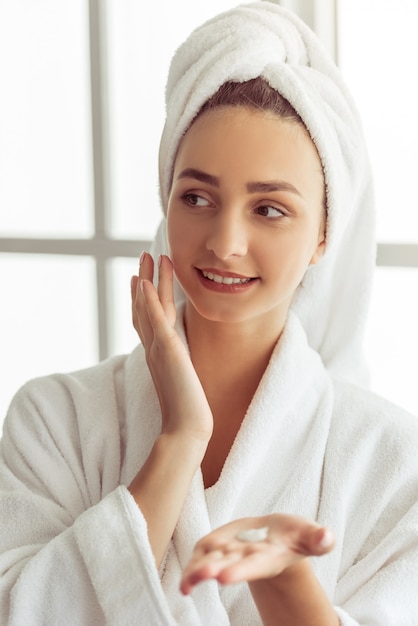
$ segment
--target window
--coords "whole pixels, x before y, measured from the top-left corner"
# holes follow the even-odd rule
[[[418,54],[418,4],[413,0],[399,0],[395,3],[390,0],[339,0],[337,4],[338,24],[338,62],[358,104],[363,120],[374,172],[379,250],[372,304],[367,336],[367,351],[371,368],[373,389],[418,415],[418,392],[416,386],[418,367],[418,330],[416,322],[418,311],[418,209],[416,196],[413,192],[418,160],[418,96],[413,78]]]
[[[78,238],[87,241],[94,231],[90,98],[88,17],[84,0],[66,3],[49,0],[4,0],[0,5],[0,216],[0,285],[2,304],[0,315],[0,424],[12,395],[26,379],[58,369],[71,369],[90,364],[97,360],[95,267],[92,258],[86,255],[64,255],[59,238]]]
[[[136,270],[140,251],[147,247],[161,217],[157,181],[157,150],[164,117],[164,88],[170,57],[192,28],[213,15],[236,4],[236,0],[213,0],[209,3],[162,0],[147,5],[146,14],[138,0],[74,0],[65,3],[52,0],[3,0],[0,4],[0,222],[0,287],[3,305],[0,310],[0,426],[14,391],[29,378],[55,371],[66,371],[91,365],[111,354],[130,351],[138,341],[131,324],[129,287],[130,277]]]
[[[65,3],[54,0],[3,0],[0,4],[0,244],[0,286],[3,305],[0,310],[0,424],[13,393],[30,377],[88,366],[109,355],[131,350],[137,341],[130,319],[129,282],[141,250],[147,247],[160,218],[157,176],[157,149],[163,121],[163,92],[170,56],[192,28],[208,17],[236,5],[238,0],[214,0],[200,4],[188,0],[149,2],[145,15],[138,0],[75,0]],[[290,0],[282,3],[299,12],[316,29],[331,51],[336,51],[343,71],[359,103],[376,167],[379,211],[379,263],[368,340],[368,348],[375,389],[418,414],[418,396],[412,376],[417,369],[417,332],[418,242],[417,209],[411,210],[413,168],[417,160],[418,130],[412,111],[417,110],[417,97],[400,70],[416,57],[417,11],[414,0],[400,0],[397,4],[383,0]],[[392,42],[384,59],[387,38]],[[385,69],[391,76],[390,92]]]

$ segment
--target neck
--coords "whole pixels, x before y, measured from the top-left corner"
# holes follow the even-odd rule
[[[189,305],[186,309],[185,323],[188,341],[193,363],[206,391],[218,389],[218,396],[222,389],[235,389],[236,393],[242,393],[246,390],[255,390],[267,366],[274,348],[283,330],[284,322],[278,324],[277,319],[267,324],[267,320],[231,323],[213,322],[202,317]]]
[[[275,345],[283,329],[283,325],[277,325],[277,317],[268,324],[266,319],[262,323],[226,323],[214,322],[201,317],[191,305],[186,305],[185,322],[189,346],[193,363],[204,390],[212,412],[214,424],[214,430],[201,466],[205,487],[211,486],[216,483],[250,404],[268,364]]]

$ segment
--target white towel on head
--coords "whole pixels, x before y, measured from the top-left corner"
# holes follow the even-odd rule
[[[205,102],[227,81],[241,82],[261,76],[290,102],[303,120],[318,150],[324,170],[327,200],[327,232],[326,253],[320,263],[310,268],[296,294],[292,307],[303,323],[311,346],[319,352],[328,370],[335,376],[362,384],[367,383],[367,371],[362,352],[363,335],[370,294],[375,255],[372,186],[367,153],[356,108],[337,68],[313,32],[294,14],[270,2],[262,1],[239,6],[216,17],[194,31],[176,53],[171,63],[166,92],[167,116],[160,147],[160,190],[163,209],[166,214],[175,155],[182,137]],[[153,247],[154,254],[168,251],[163,220]],[[185,296],[177,285],[177,300],[180,305]]]

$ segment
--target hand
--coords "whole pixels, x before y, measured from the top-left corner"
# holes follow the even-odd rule
[[[162,415],[162,434],[176,434],[187,436],[201,443],[208,444],[213,430],[213,417],[203,389],[184,344],[174,328],[176,317],[173,286],[173,267],[169,258],[165,256],[160,257],[158,283],[158,291],[153,284],[154,263],[150,254],[144,253],[141,258],[139,276],[132,277],[131,283],[133,324],[145,349],[146,359],[160,403]]]
[[[331,531],[301,517],[279,514],[274,514],[263,517],[246,518],[235,521],[221,527],[200,540],[196,545],[190,562],[184,570],[180,586],[182,593],[189,594],[197,584],[206,580],[214,579],[223,584],[254,581],[276,577],[300,560],[309,556],[320,556],[327,553],[333,548],[334,538]],[[266,535],[262,541],[242,541],[236,537],[252,529],[261,529],[261,535]]]

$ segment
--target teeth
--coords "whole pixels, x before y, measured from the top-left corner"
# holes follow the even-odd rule
[[[250,281],[250,278],[245,278],[241,279],[241,278],[226,277],[215,274],[201,270],[205,278],[206,278],[220,284],[244,284]]]

